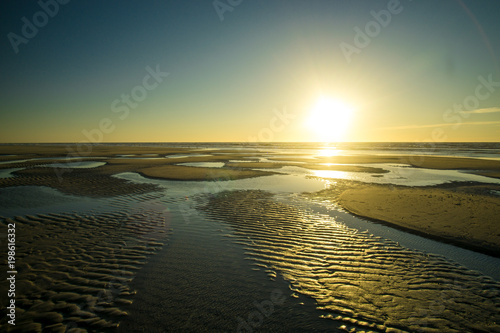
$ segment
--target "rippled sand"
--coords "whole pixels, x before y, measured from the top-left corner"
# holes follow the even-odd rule
[[[229,180],[288,172],[286,166],[300,170],[292,175],[264,177],[244,188],[262,188],[262,183],[274,181],[308,181],[309,170],[341,170],[381,177],[391,173],[384,166],[346,165],[352,163],[398,163],[438,169],[488,170],[490,176],[500,169],[500,162],[460,158],[426,157],[422,164],[417,157],[379,156],[353,156],[319,157],[298,155],[272,157],[260,152],[174,149],[161,148],[96,146],[86,161],[102,161],[107,163],[94,169],[58,169],[39,166],[55,162],[49,158],[68,156],[66,147],[2,147],[4,153],[15,152],[19,155],[0,157],[3,162],[17,160],[21,162],[1,164],[0,169],[20,168],[9,178],[0,178],[0,187],[28,185],[49,186],[64,193],[106,199],[105,208],[93,211],[85,206],[80,214],[69,210],[59,213],[31,215],[0,219],[0,234],[5,233],[7,223],[17,223],[17,324],[13,331],[26,332],[50,331],[55,332],[109,331],[172,330],[211,331],[236,329],[240,317],[246,318],[255,311],[254,300],[265,301],[277,287],[288,300],[262,323],[261,330],[279,331],[326,328],[360,332],[367,331],[380,332],[417,331],[428,332],[499,331],[500,287],[497,282],[441,257],[407,249],[394,242],[348,228],[332,218],[275,199],[270,193],[261,191],[238,191],[198,195],[201,212],[178,202],[195,202],[186,195],[190,183],[158,182],[154,180],[132,182],[112,176],[124,172],[136,172],[151,178],[186,180]],[[222,169],[197,168],[175,164],[190,162],[225,162]],[[174,201],[176,230],[170,230],[166,202]],[[218,189],[231,189],[232,182],[211,183]],[[336,197],[345,189],[335,185],[328,193]],[[174,238],[177,245],[164,248],[161,255],[152,256]],[[1,308],[0,325],[6,325],[5,308]],[[1,293],[0,301],[6,305],[6,293]],[[267,189],[275,190],[279,184],[268,184]],[[255,270],[240,262],[253,262]],[[221,238],[221,232],[220,225],[228,226]],[[5,279],[0,284],[3,290],[6,285]],[[273,170],[248,170],[266,168]]]
[[[0,233],[6,233],[6,223],[15,223],[16,229],[16,327],[9,327],[11,332],[78,332],[84,329],[91,331],[100,331],[115,330],[122,318],[127,315],[127,307],[131,304],[135,291],[129,287],[131,281],[150,256],[162,247],[169,231],[164,215],[152,209],[148,204],[141,206],[140,202],[151,202],[155,197],[154,193],[133,198],[139,204],[128,213],[122,212],[87,214],[51,214],[1,219]],[[125,198],[116,198],[116,208],[125,208],[130,201]],[[6,293],[2,293],[0,297],[2,304],[7,304]],[[7,317],[2,314],[1,325],[6,326]],[[4,279],[1,283],[3,291],[7,285]]]
[[[268,193],[257,191],[241,191],[230,193],[226,192],[215,197],[203,208],[210,216],[225,221],[233,226],[247,248],[247,254],[268,270],[271,277],[281,274],[290,282],[296,292],[311,296],[316,300],[318,309],[326,310],[330,313],[323,317],[343,322],[340,328],[381,332],[415,331],[430,332],[499,331],[500,285],[491,279],[453,263],[439,256],[421,253],[403,248],[396,243],[350,229],[328,217],[310,213],[287,204],[275,202]]]

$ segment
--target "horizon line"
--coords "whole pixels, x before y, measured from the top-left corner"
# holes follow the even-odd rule
[[[500,141],[342,141],[336,142],[314,141],[273,141],[263,142],[257,141],[253,142],[243,141],[115,141],[94,143],[92,142],[74,142],[67,141],[63,142],[0,142],[0,145],[13,145],[20,144],[18,145],[28,144],[33,145],[42,144],[46,145],[55,144],[59,145],[64,144],[79,145],[77,144],[88,145],[96,145],[119,144],[181,144],[185,143],[212,144],[262,144],[291,144],[295,143],[306,144],[339,144],[362,143],[411,143],[415,144],[422,143],[420,144],[437,143],[441,144],[448,143],[500,143]]]

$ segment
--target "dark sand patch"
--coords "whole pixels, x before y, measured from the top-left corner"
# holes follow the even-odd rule
[[[117,158],[105,160],[110,164],[135,165],[166,165],[183,163],[206,162],[228,162],[229,160],[242,158],[250,155],[237,155],[233,154],[223,155],[196,156],[189,157],[189,154],[183,154],[187,157],[169,158],[150,159],[132,158],[122,158],[124,159]]]
[[[93,332],[103,332],[114,331],[123,317],[128,315],[127,308],[132,302],[135,291],[128,286],[136,273],[146,262],[149,256],[161,249],[168,233],[163,216],[155,212],[143,210],[131,213],[106,213],[97,215],[77,214],[51,214],[0,219],[0,233],[6,233],[7,223],[15,223],[16,237],[16,326],[9,326],[9,332],[76,332],[82,330]],[[4,305],[1,310],[0,326],[7,327],[6,309]],[[2,304],[7,304],[7,292],[0,294]],[[2,290],[7,290],[7,280],[3,279],[0,284]]]
[[[221,149],[172,148],[168,147],[156,147],[144,145],[113,145],[84,143],[84,144],[47,145],[43,144],[37,145],[4,145],[0,144],[0,154],[7,155],[17,155],[15,156],[0,156],[0,161],[22,159],[26,157],[105,157],[124,155],[134,155],[133,157],[161,156],[181,154],[217,154],[238,156],[253,156],[262,155],[262,153],[253,151],[233,149],[229,150]]]
[[[484,176],[492,178],[500,179],[500,172],[490,171],[484,171],[482,172],[470,172],[477,175],[479,175]]]
[[[101,172],[100,167],[93,169],[67,169],[46,167],[44,168],[32,168],[17,171],[14,173],[15,177],[7,178],[0,178],[0,187],[23,186],[45,186],[54,188],[66,194],[81,195],[91,197],[111,197],[117,195],[144,193],[157,190],[159,188],[152,184],[138,184],[129,182],[125,180],[112,177],[113,172]]]

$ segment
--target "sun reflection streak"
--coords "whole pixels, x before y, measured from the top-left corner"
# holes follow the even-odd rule
[[[322,178],[326,178],[345,179],[350,179],[351,177],[349,172],[330,170],[311,170],[314,176]]]
[[[338,150],[335,148],[327,147],[325,147],[318,151],[317,156],[320,157],[330,157],[337,156],[341,155],[342,151]]]

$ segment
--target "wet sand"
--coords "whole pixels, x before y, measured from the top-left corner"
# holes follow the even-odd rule
[[[305,168],[312,170],[330,170],[335,171],[354,172],[358,172],[376,174],[388,173],[388,171],[381,168],[370,167],[364,166],[348,165],[344,165],[338,164],[334,165],[314,164],[310,163],[304,165]]]
[[[15,168],[26,168],[14,172],[15,177],[0,179],[0,187],[35,185],[53,187],[65,193],[89,196],[110,196],[154,191],[157,187],[151,184],[135,184],[111,176],[123,172],[136,172],[149,178],[176,180],[228,180],[257,177],[275,174],[261,169],[278,169],[284,166],[298,166],[311,170],[335,170],[379,174],[388,172],[382,168],[349,164],[384,163],[400,163],[427,168],[468,170],[473,173],[493,177],[499,176],[500,161],[455,157],[423,156],[390,156],[367,155],[303,158],[291,156],[287,157],[270,157],[277,162],[255,162],[260,153],[234,150],[217,151],[180,148],[137,147],[93,145],[84,161],[101,161],[107,164],[96,168],[86,169],[39,167],[55,162],[46,158],[66,156],[79,150],[77,146],[0,146],[0,154],[18,154],[18,156],[0,156],[0,161],[19,160],[22,156],[42,159],[17,163],[0,164],[0,169]],[[448,186],[417,188],[410,189],[403,187],[378,185],[346,186],[347,182],[336,182],[345,186],[335,186],[327,196],[338,195],[341,206],[357,215],[386,222],[407,230],[498,256],[500,247],[500,236],[495,230],[495,219],[499,209],[497,196],[485,195],[487,191],[471,193],[473,186],[461,185],[453,189]],[[224,168],[195,167],[176,165],[189,162],[226,162]],[[228,162],[248,157],[249,162]],[[186,155],[179,158],[163,158],[167,156]],[[132,157],[128,158],[119,157],[124,155]],[[255,167],[261,170],[248,170]],[[197,156],[201,153],[209,156]]]
[[[353,172],[376,173],[387,173],[388,171],[381,168],[376,168],[372,167],[351,165],[333,164],[322,163],[314,164],[309,158],[308,163],[300,162],[241,162],[237,163],[233,162],[225,164],[229,167],[240,168],[248,168],[271,169],[277,169],[281,168],[285,166],[295,166],[312,170],[329,170],[338,171]]]
[[[333,200],[352,214],[387,224],[400,229],[490,255],[500,257],[500,234],[499,229],[500,197],[491,194],[492,190],[500,190],[500,185],[452,184],[445,184],[437,186],[415,187],[370,184],[346,181],[339,181],[333,189],[323,191],[316,196]]]
[[[317,332],[341,332],[334,323],[320,318],[313,299],[303,295],[290,297],[291,292],[288,282],[271,270],[264,268],[247,256],[245,247],[239,243],[239,238],[233,234],[232,228],[227,224],[205,218],[202,214],[191,218],[189,223],[184,223],[181,212],[172,209],[173,233],[169,237],[168,244],[145,265],[130,285],[140,291],[129,309],[129,315],[123,319],[117,332],[251,332],[305,332],[313,330]],[[264,304],[264,315],[259,314],[256,304]],[[277,295],[278,299],[271,299],[273,295]]]
[[[13,173],[14,177],[0,179],[0,187],[30,185],[48,186],[69,194],[111,198],[118,212],[79,214],[75,213],[47,214],[0,219],[0,233],[6,233],[6,224],[13,222],[19,226],[18,243],[18,331],[42,331],[63,332],[76,326],[92,331],[115,331],[121,321],[135,328],[148,323],[147,316],[139,324],[127,315],[130,309],[141,310],[131,305],[135,292],[132,281],[151,256],[161,250],[170,231],[165,215],[166,202],[129,209],[131,203],[156,202],[162,193],[157,185],[129,182],[112,176],[124,172],[136,172],[150,178],[177,180],[228,180],[273,175],[282,166],[294,166],[312,170],[343,170],[377,175],[386,172],[382,167],[348,165],[352,163],[410,163],[407,156],[351,156],[304,158],[276,158],[278,163],[256,162],[255,158],[266,154],[231,151],[103,146],[95,146],[84,161],[106,162],[102,166],[86,169],[48,167],[54,157],[67,157],[67,147],[23,146],[0,146],[0,154],[18,154],[14,156],[0,156],[0,161],[12,161],[33,158],[40,160],[0,164],[0,169],[24,168]],[[243,244],[249,257],[272,279],[279,275],[291,284],[292,297],[307,296],[315,300],[324,318],[341,324],[334,326],[346,330],[395,331],[399,330],[456,331],[461,329],[489,331],[498,330],[498,285],[487,278],[435,256],[418,253],[401,247],[397,244],[356,232],[334,221],[273,200],[272,195],[259,191],[233,191],[211,196],[208,204],[199,209],[209,217],[222,221],[234,229],[238,244]],[[456,184],[416,188],[362,184],[349,181],[336,180],[333,188],[311,195],[339,204],[353,213],[433,238],[481,251],[498,255],[500,239],[494,222],[499,210],[498,197],[487,194],[492,190],[500,190],[500,185]],[[500,162],[475,159],[428,157],[419,165],[441,169],[458,169],[493,175],[500,170]],[[180,259],[170,258],[163,268],[149,268],[156,273],[154,285],[147,285],[147,274],[137,281],[137,288],[162,290],[162,276],[180,266],[184,271],[170,278],[172,282],[194,272],[194,268],[182,261],[194,257],[190,253],[201,249],[178,248],[185,256]],[[189,162],[225,162],[224,168],[189,167],[175,164]],[[179,313],[174,322],[182,328],[185,312],[174,310],[178,305],[167,303],[168,296],[164,294],[163,304],[173,313]],[[197,267],[199,291],[205,286],[204,275],[210,268]],[[222,259],[218,264],[221,271],[213,272],[213,278],[222,275],[226,262]],[[197,328],[203,327],[203,317],[189,320]],[[273,317],[272,327],[280,327],[279,317]],[[231,328],[234,322],[231,315],[225,322]],[[146,300],[147,304],[158,295],[153,292]],[[445,297],[437,306],[429,301]],[[248,163],[229,162],[248,158]],[[434,311],[439,304],[444,304],[444,310]],[[217,309],[207,316],[218,317]],[[210,282],[217,287],[220,278]],[[254,167],[271,171],[248,170]],[[188,289],[190,283],[179,283]],[[179,304],[185,294],[179,293]],[[6,302],[4,293],[0,301]],[[0,285],[4,290],[5,280]]]
[[[15,177],[0,179],[0,187],[35,185],[53,187],[64,193],[89,196],[108,196],[145,193],[156,190],[157,186],[150,184],[135,184],[111,176],[123,172],[136,172],[146,177],[173,180],[230,180],[257,177],[275,174],[275,171],[261,171],[265,169],[278,169],[284,166],[298,166],[311,170],[332,170],[370,173],[375,175],[388,172],[382,168],[362,165],[368,163],[401,163],[425,168],[467,170],[473,173],[496,177],[500,168],[500,161],[457,157],[421,156],[389,156],[367,155],[320,157],[270,157],[277,162],[255,162],[260,153],[234,150],[201,150],[180,148],[136,147],[99,145],[90,147],[86,161],[100,161],[107,164],[96,168],[83,169],[51,167],[45,167],[55,161],[47,158],[66,156],[78,151],[79,146],[0,146],[0,154],[17,154],[17,156],[0,156],[2,161],[19,160],[22,156],[41,159],[16,163],[0,164],[0,169],[25,168],[14,172]],[[500,234],[495,230],[500,198],[480,192],[472,192],[475,185],[445,186],[418,188],[376,185],[353,186],[341,181],[336,183],[345,185],[332,188],[327,196],[337,195],[339,203],[347,210],[357,215],[382,221],[421,234],[498,256],[500,248]],[[224,168],[195,167],[179,165],[188,162],[225,162]],[[250,162],[229,162],[247,157]],[[178,158],[164,158],[170,155],[175,156],[180,154],[186,156]],[[126,159],[123,155],[132,156]],[[256,167],[260,170],[249,170]]]
[[[72,213],[52,214],[43,214],[11,218],[0,218],[0,233],[7,234],[7,224],[15,224],[16,234],[16,326],[9,326],[9,332],[78,332],[80,328],[95,332],[104,332],[116,329],[123,317],[128,315],[127,309],[131,304],[136,291],[129,286],[131,281],[150,256],[161,249],[169,232],[168,224],[164,216],[144,207],[138,206],[126,213],[122,212],[95,214],[78,214]],[[138,201],[155,200],[154,193],[133,197]],[[117,210],[125,210],[129,206],[121,199],[115,201]],[[0,326],[7,327],[7,318],[3,306]],[[7,292],[0,294],[1,305],[7,304]],[[3,279],[0,283],[1,290],[7,290],[7,280]]]
[[[273,169],[282,168],[283,166],[296,165],[299,163],[294,164],[292,163],[284,163],[262,162],[232,162],[227,164],[227,166],[231,167],[240,168],[258,168]]]
[[[484,176],[494,178],[500,179],[500,172],[490,171],[485,171],[481,172],[475,172],[475,174]]]
[[[178,180],[203,181],[224,180],[229,180],[250,178],[274,174],[269,172],[254,170],[244,170],[222,169],[209,168],[172,165],[168,165],[166,166],[153,167],[149,168],[141,169],[136,170],[145,177],[161,179]]]
[[[136,172],[144,176],[157,179],[198,181],[209,180],[230,180],[256,177],[275,174],[272,172],[234,167],[227,167],[218,169],[206,167],[193,167],[176,165],[181,163],[196,162],[227,162],[233,159],[251,157],[255,154],[228,152],[222,155],[216,155],[216,151],[201,151],[210,156],[196,156],[200,151],[188,149],[178,149],[143,147],[145,148],[95,146],[87,157],[78,155],[76,159],[67,154],[69,147],[59,146],[52,147],[40,146],[0,146],[0,154],[19,152],[17,156],[0,156],[0,161],[15,161],[11,163],[0,164],[0,169],[23,168],[14,172],[15,177],[7,178],[0,178],[0,187],[40,185],[56,188],[64,193],[97,197],[101,197],[137,193],[143,193],[154,190],[156,186],[148,184],[133,184],[111,176],[123,172]],[[49,164],[60,165],[66,163],[77,163],[81,162],[97,161],[107,163],[96,168],[83,169],[59,167],[50,167]],[[169,155],[181,154],[186,154],[186,158],[164,158]],[[62,161],[49,158],[62,157]],[[123,154],[131,157],[122,158]],[[37,159],[26,161],[22,159]]]
[[[118,178],[112,177],[112,173],[99,170],[101,167],[94,169],[58,169],[46,167],[44,168],[29,168],[14,172],[15,178],[0,178],[0,187],[23,186],[44,186],[56,189],[66,194],[87,196],[88,197],[112,197],[116,195],[147,193],[159,188],[151,184],[135,184]]]
[[[318,157],[313,160],[317,163],[360,164],[367,164],[386,163],[405,164],[413,167],[444,170],[467,170],[471,173],[489,177],[498,178],[500,167],[500,161],[483,159],[459,157],[419,155],[407,156],[409,155],[357,155],[353,156],[344,156]],[[312,159],[304,158],[290,158],[274,157],[270,160],[281,161],[289,161],[306,163],[310,163]]]
[[[368,331],[373,332],[497,332],[500,328],[498,324],[498,310],[500,303],[498,296],[498,284],[490,279],[446,260],[442,257],[410,250],[390,241],[348,228],[343,224],[322,215],[313,215],[292,205],[275,201],[269,193],[258,191],[235,191],[222,193],[214,197],[202,208],[209,216],[224,221],[233,227],[240,242],[247,247],[247,254],[272,276],[281,275],[291,284],[291,290],[295,293],[309,296],[316,301],[318,309],[326,312],[320,317],[336,322],[339,328],[348,332]]]

